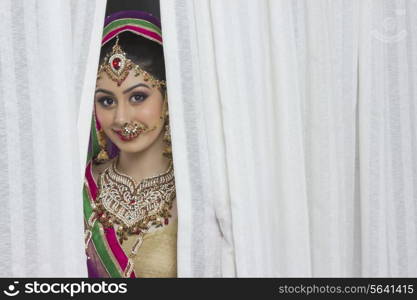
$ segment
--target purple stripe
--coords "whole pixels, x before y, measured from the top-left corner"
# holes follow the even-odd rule
[[[155,17],[149,13],[141,11],[136,11],[132,10],[130,11],[120,11],[110,15],[105,19],[104,26],[108,26],[107,25],[115,20],[126,18],[133,18],[142,19],[148,21],[161,28],[161,24],[159,20]]]
[[[89,243],[86,251],[89,258],[87,261],[88,277],[91,278],[106,278],[110,277],[95,248],[92,241],[89,242]]]
[[[135,33],[139,33],[146,36],[146,37],[150,37],[153,39],[162,43],[162,39],[160,35],[154,32],[145,29],[140,27],[130,25],[126,25],[110,32],[104,37],[102,41],[102,45],[103,45],[108,41],[118,34],[119,32],[128,30],[133,32]]]

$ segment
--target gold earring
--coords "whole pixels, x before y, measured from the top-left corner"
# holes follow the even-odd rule
[[[100,129],[98,132],[98,142],[100,147],[100,151],[97,156],[95,160],[97,163],[101,163],[107,160],[109,160],[109,156],[106,150],[107,143],[103,129]]]
[[[166,98],[165,100],[163,114],[165,116],[160,118],[165,120],[165,130],[163,140],[165,144],[165,148],[163,152],[163,156],[172,159],[172,149],[171,138],[170,129],[169,120],[168,103]]]
[[[167,122],[165,126],[165,129],[163,141],[165,142],[165,148],[163,152],[163,154],[165,157],[172,158],[172,148],[170,130],[169,122],[167,119]]]

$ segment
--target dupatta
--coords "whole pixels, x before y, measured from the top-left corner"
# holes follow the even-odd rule
[[[114,228],[104,228],[98,220],[93,210],[98,194],[98,186],[93,176],[92,171],[93,158],[100,152],[100,148],[98,140],[98,132],[100,129],[100,125],[95,115],[95,110],[93,110],[88,153],[83,191],[83,203],[85,234],[85,244],[87,259],[88,276],[94,278],[112,277],[119,278],[136,278],[132,263],[121,247]],[[103,31],[102,46],[117,36],[121,32],[128,31],[158,43],[162,46],[161,26],[159,20],[148,13],[139,11],[122,11],[111,15],[106,18]],[[118,154],[118,149],[110,142],[107,150],[111,159]]]

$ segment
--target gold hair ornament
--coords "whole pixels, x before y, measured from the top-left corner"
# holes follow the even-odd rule
[[[166,87],[166,82],[163,80],[159,80],[154,77],[149,73],[133,62],[127,58],[126,53],[124,52],[119,44],[119,36],[116,37],[116,42],[113,47],[111,52],[106,55],[103,63],[99,67],[97,78],[97,80],[100,79],[100,74],[104,71],[108,75],[110,79],[116,82],[119,87],[126,78],[131,70],[133,70],[135,76],[142,75],[145,82],[150,82],[152,86],[161,89]]]

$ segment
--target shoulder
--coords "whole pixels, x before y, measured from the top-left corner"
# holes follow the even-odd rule
[[[92,171],[92,175],[93,175],[95,181],[98,182],[98,178],[101,173],[108,167],[110,166],[114,159],[114,158],[102,163],[97,163],[93,162],[91,167]]]

